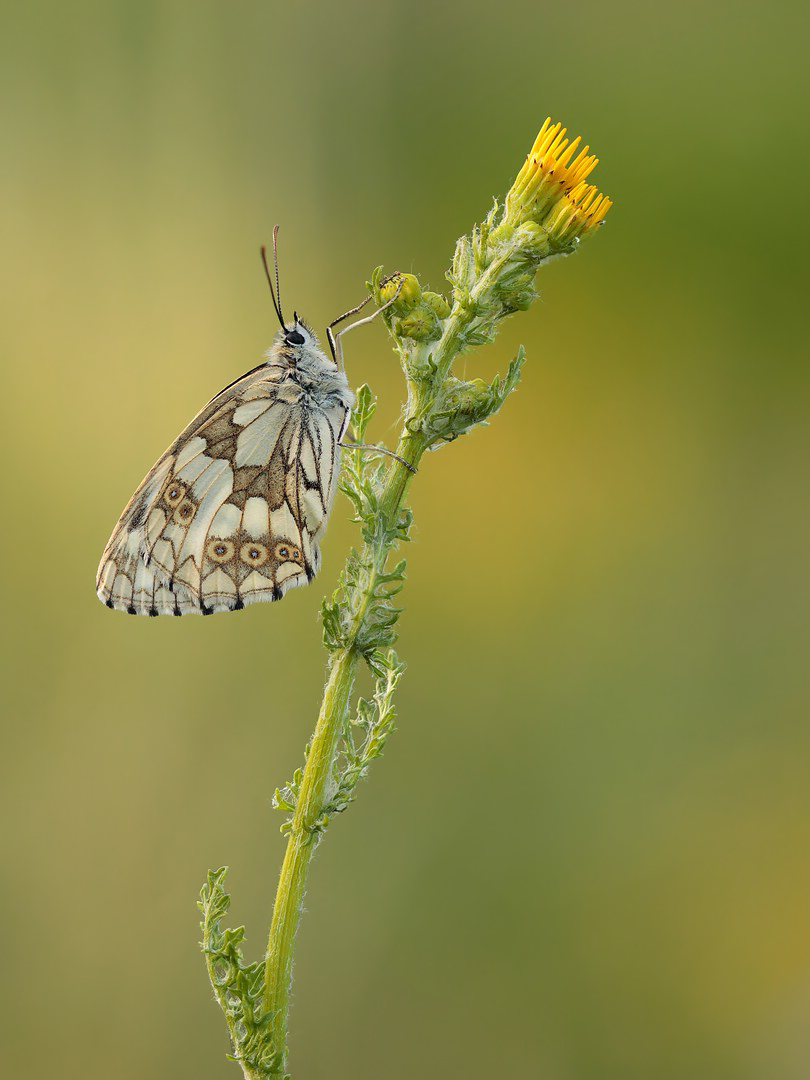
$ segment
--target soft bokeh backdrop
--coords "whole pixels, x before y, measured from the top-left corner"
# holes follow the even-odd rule
[[[400,649],[409,666],[399,699],[400,727],[350,812],[335,823],[314,865],[296,967],[291,1060],[294,1076],[354,1080],[496,1076],[556,1080],[804,1080],[810,1073],[810,767],[807,275],[806,5],[480,2],[384,4],[115,0],[7,5],[0,37],[2,116],[4,621],[2,1074],[34,1080],[236,1077],[198,950],[195,899],[208,867],[230,863],[234,922],[247,922],[249,949],[261,952],[282,846],[269,795],[298,766],[320,697],[324,661],[316,612],[354,538],[345,501],[338,502],[317,584],[227,619],[133,620],[103,609],[92,591],[97,559],[120,510],[153,459],[213,392],[256,362],[275,326],[256,251],[280,221],[284,298],[319,326],[360,299],[373,266],[414,270],[439,289],[454,241],[505,191],[548,112],[584,136],[603,160],[593,179],[616,201],[606,227],[578,253],[541,273],[542,302],[510,322],[497,345],[466,358],[468,373],[492,375],[524,341],[529,357],[522,388],[494,424],[428,459],[412,491],[416,523]],[[349,374],[383,399],[374,437],[393,440],[402,382],[380,325],[347,338]]]

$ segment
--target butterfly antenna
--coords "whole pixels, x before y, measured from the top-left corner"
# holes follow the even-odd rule
[[[267,258],[266,248],[263,244],[261,247],[261,257],[271,294],[273,305],[279,321],[282,328],[286,330],[286,326],[284,322],[280,306],[273,287],[272,277],[269,268]],[[275,253],[275,237],[278,227],[277,225],[274,230],[274,255]],[[278,265],[276,259],[276,273],[278,273]]]
[[[281,315],[280,281],[279,280],[279,267],[277,245],[277,237],[280,225],[276,224],[273,230],[273,242],[274,262],[276,285],[276,291],[279,308],[279,312]],[[286,326],[283,321],[283,314],[282,317],[282,323]]]

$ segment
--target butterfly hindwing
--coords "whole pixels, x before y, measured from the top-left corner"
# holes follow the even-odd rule
[[[346,423],[351,395],[347,386],[338,393],[305,396],[287,368],[269,362],[233,383],[209,403],[154,466],[127,506],[103,554],[97,581],[99,596],[109,606],[137,614],[185,614],[235,610],[253,602],[279,599],[289,588],[312,580],[320,564],[319,542],[334,498],[339,460],[339,440]]]

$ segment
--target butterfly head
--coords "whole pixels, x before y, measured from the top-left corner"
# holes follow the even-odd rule
[[[313,346],[319,348],[317,339],[311,327],[300,318],[297,312],[294,312],[294,317],[291,325],[282,323],[280,331],[277,336],[277,340],[281,342],[288,349],[299,349]]]
[[[311,327],[301,320],[296,311],[292,324],[282,324],[281,328],[276,335],[274,342],[274,349],[287,359],[291,366],[298,366],[306,357],[316,353],[319,357],[323,355],[318,339]]]

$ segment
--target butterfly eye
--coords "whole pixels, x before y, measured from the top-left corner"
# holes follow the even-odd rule
[[[298,330],[291,330],[285,336],[285,342],[290,345],[301,345],[306,341],[304,337]]]

